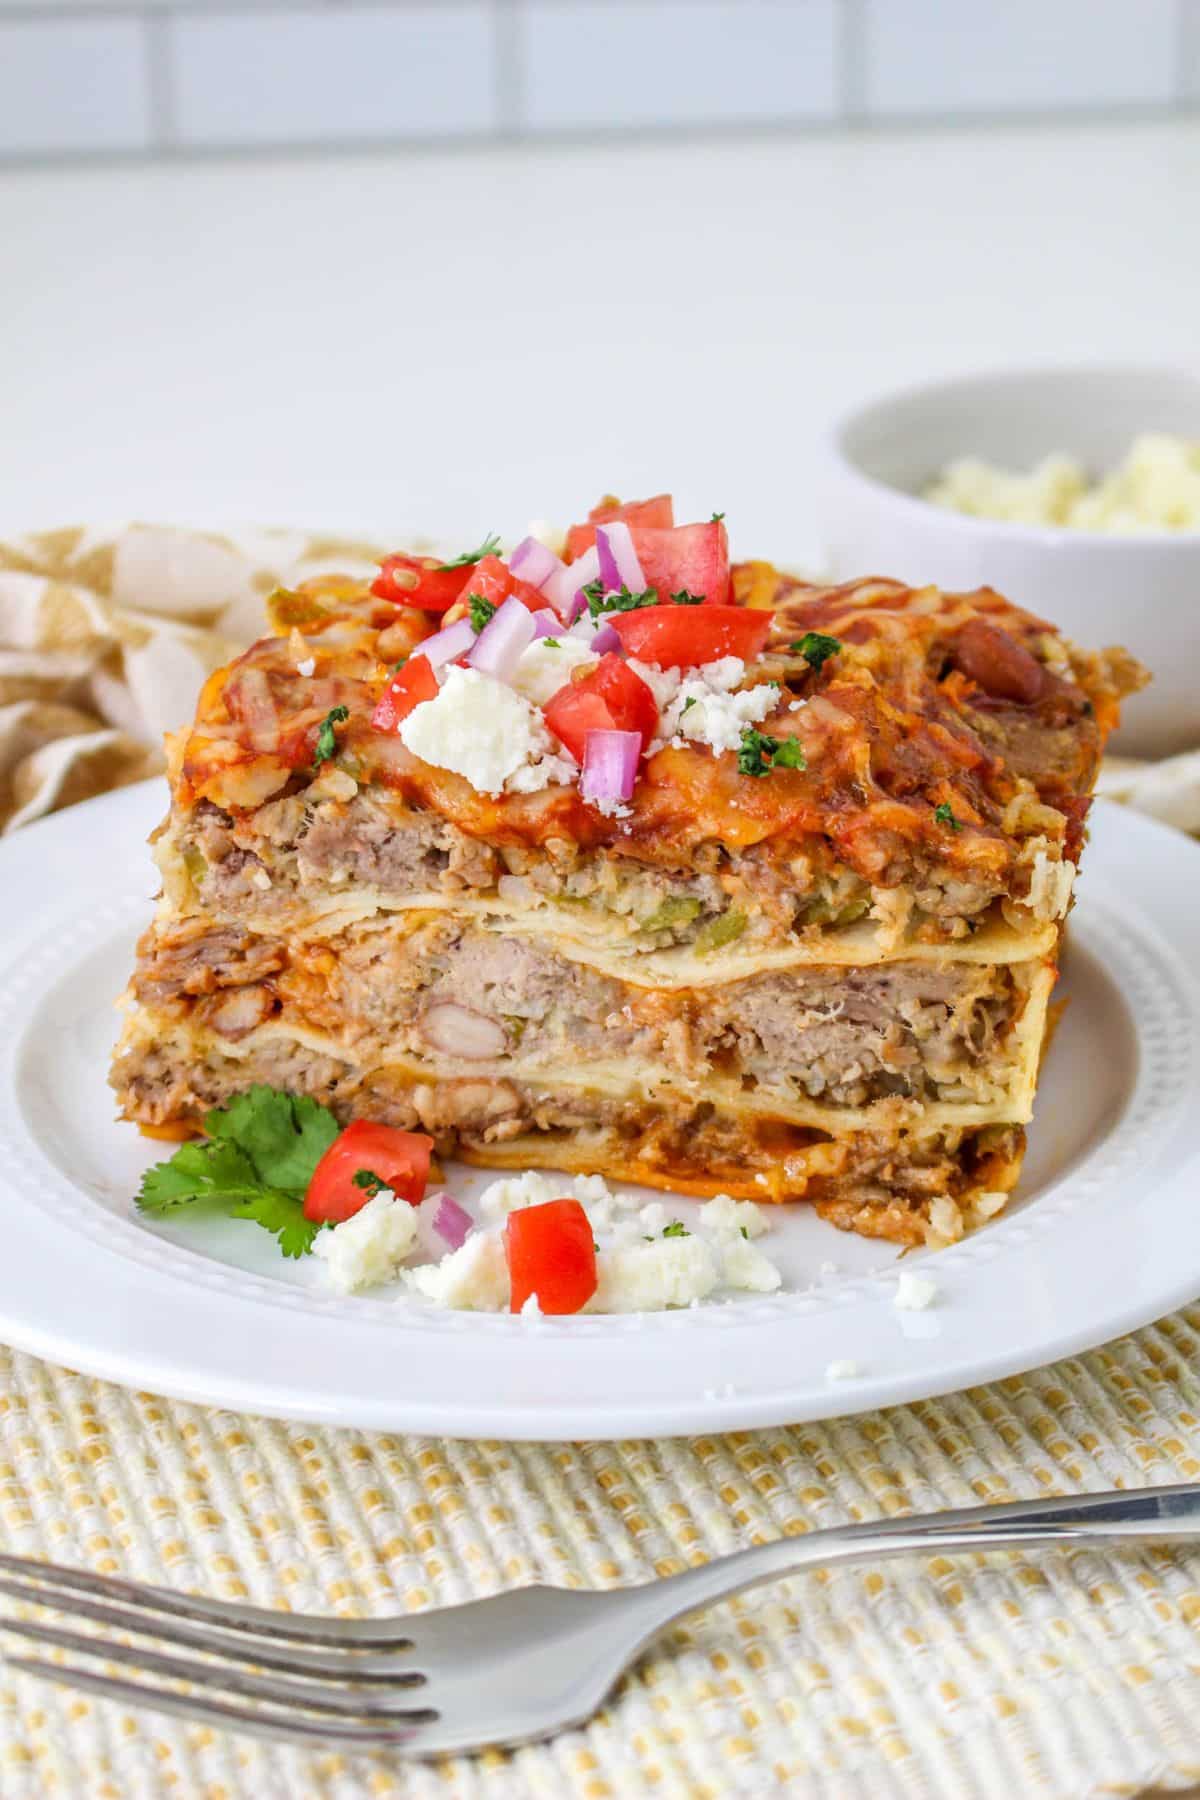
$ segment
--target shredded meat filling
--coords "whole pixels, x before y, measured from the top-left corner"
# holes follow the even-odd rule
[[[648,1068],[667,1068],[698,1082],[720,1076],[769,1104],[807,1098],[858,1107],[882,1098],[988,1100],[1011,1078],[1014,1062],[1007,1040],[1024,1004],[1023,978],[1005,966],[900,962],[853,970],[803,966],[703,988],[661,991],[621,982],[538,942],[503,935],[438,915],[425,915],[400,931],[395,920],[355,925],[334,938],[284,946],[223,930],[203,934],[190,925],[146,940],[137,981],[140,996],[155,1000],[163,1017],[185,1020],[199,997],[222,987],[245,988],[245,998],[233,1009],[202,1000],[200,1020],[225,1037],[239,1038],[281,1006],[285,1024],[327,1035],[362,1069],[402,1057],[450,1074],[470,1063],[497,1075],[631,1059]]]

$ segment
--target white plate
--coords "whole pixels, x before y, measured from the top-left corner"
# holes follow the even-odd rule
[[[1200,1001],[1192,974],[1200,962],[1200,847],[1136,815],[1098,806],[1073,922],[1064,989],[1070,1003],[1047,1059],[1020,1197],[1003,1217],[957,1247],[905,1261],[937,1276],[938,1298],[927,1312],[894,1308],[896,1249],[837,1233],[802,1206],[778,1209],[765,1247],[785,1270],[785,1291],[672,1313],[543,1321],[434,1311],[413,1299],[335,1299],[322,1292],[317,1268],[285,1262],[257,1226],[231,1222],[150,1228],[131,1204],[142,1167],[165,1152],[115,1121],[105,1073],[115,1025],[112,1003],[130,969],[135,935],[149,917],[153,873],[143,841],[164,808],[164,789],[152,782],[62,813],[0,844],[0,914],[5,945],[0,980],[0,1334],[15,1346],[121,1383],[252,1412],[411,1432],[535,1439],[681,1433],[808,1420],[933,1396],[1072,1354],[1151,1320],[1200,1293]],[[829,1382],[824,1371],[836,1360],[858,1364],[858,1378]],[[488,1177],[463,1173],[460,1193]]]

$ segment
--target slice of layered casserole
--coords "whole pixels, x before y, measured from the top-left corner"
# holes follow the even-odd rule
[[[676,527],[669,499],[604,504],[554,552],[529,538],[504,561],[491,543],[453,562],[393,556],[370,589],[336,576],[269,599],[271,633],[205,684],[194,725],[170,742],[171,811],[155,837],[163,898],[140,946],[112,1076],[125,1116],[163,1133],[198,1126],[207,1110],[257,1082],[319,1098],[343,1121],[361,1116],[431,1133],[441,1153],[495,1168],[557,1167],[698,1194],[809,1202],[839,1226],[905,1243],[946,1241],[1001,1206],[1016,1181],[1101,746],[1140,671],[1122,652],[1084,653],[989,590],[953,595],[877,579],[818,589],[755,562],[730,565],[722,520]]]

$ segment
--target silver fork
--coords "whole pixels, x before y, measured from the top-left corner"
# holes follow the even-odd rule
[[[0,1621],[2,1631],[197,1690],[192,1692],[65,1663],[8,1655],[8,1666],[108,1698],[269,1739],[424,1757],[527,1742],[583,1722],[595,1711],[639,1652],[668,1626],[694,1609],[812,1566],[874,1560],[904,1551],[926,1553],[1155,1540],[1200,1541],[1200,1483],[1182,1485],[981,1507],[836,1527],[747,1549],[652,1583],[603,1591],[531,1587],[435,1611],[371,1621],[292,1615],[0,1554],[0,1593],[167,1646],[159,1650],[21,1617]]]

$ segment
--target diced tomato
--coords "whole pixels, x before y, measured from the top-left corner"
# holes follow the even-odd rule
[[[429,1136],[405,1131],[366,1120],[354,1120],[334,1141],[319,1160],[308,1187],[303,1210],[307,1219],[338,1224],[356,1214],[372,1196],[372,1183],[357,1184],[354,1178],[361,1170],[375,1176],[398,1196],[416,1205],[422,1199],[427,1184],[433,1141]]]
[[[559,1315],[578,1312],[597,1290],[596,1256],[591,1223],[578,1199],[562,1198],[510,1212],[505,1225],[505,1251],[510,1281],[510,1310],[519,1313],[531,1295],[535,1295],[542,1313]]]
[[[722,521],[713,521],[668,530],[631,526],[631,534],[646,584],[657,591],[661,600],[667,603],[673,593],[683,590],[703,597],[708,604],[727,604],[732,598],[727,533]]]
[[[471,594],[478,594],[498,609],[506,599],[517,596],[530,611],[536,612],[549,606],[547,598],[537,588],[515,576],[499,558],[488,555],[476,563],[461,597],[465,599]]]
[[[630,525],[670,529],[674,524],[673,501],[671,495],[663,494],[647,500],[622,503],[609,499],[603,500],[588,513],[588,524],[570,526],[566,542],[566,560],[571,563],[595,543],[595,525],[621,519]]]
[[[748,662],[760,653],[770,632],[773,614],[734,605],[687,606],[674,604],[650,606],[626,613],[613,613],[607,620],[620,637],[624,652],[642,662],[667,667],[688,668],[732,655]]]
[[[427,658],[415,653],[400,668],[384,690],[372,713],[371,723],[376,730],[394,732],[418,704],[436,697],[439,690],[435,674]]]
[[[614,652],[603,656],[595,669],[578,681],[569,682],[554,695],[544,708],[545,722],[580,764],[583,760],[587,732],[604,728],[640,733],[644,750],[655,731],[659,712],[650,686]]]
[[[436,613],[446,612],[462,596],[478,565],[469,563],[446,568],[434,558],[397,554],[384,559],[379,577],[371,584],[371,592],[379,598]]]

